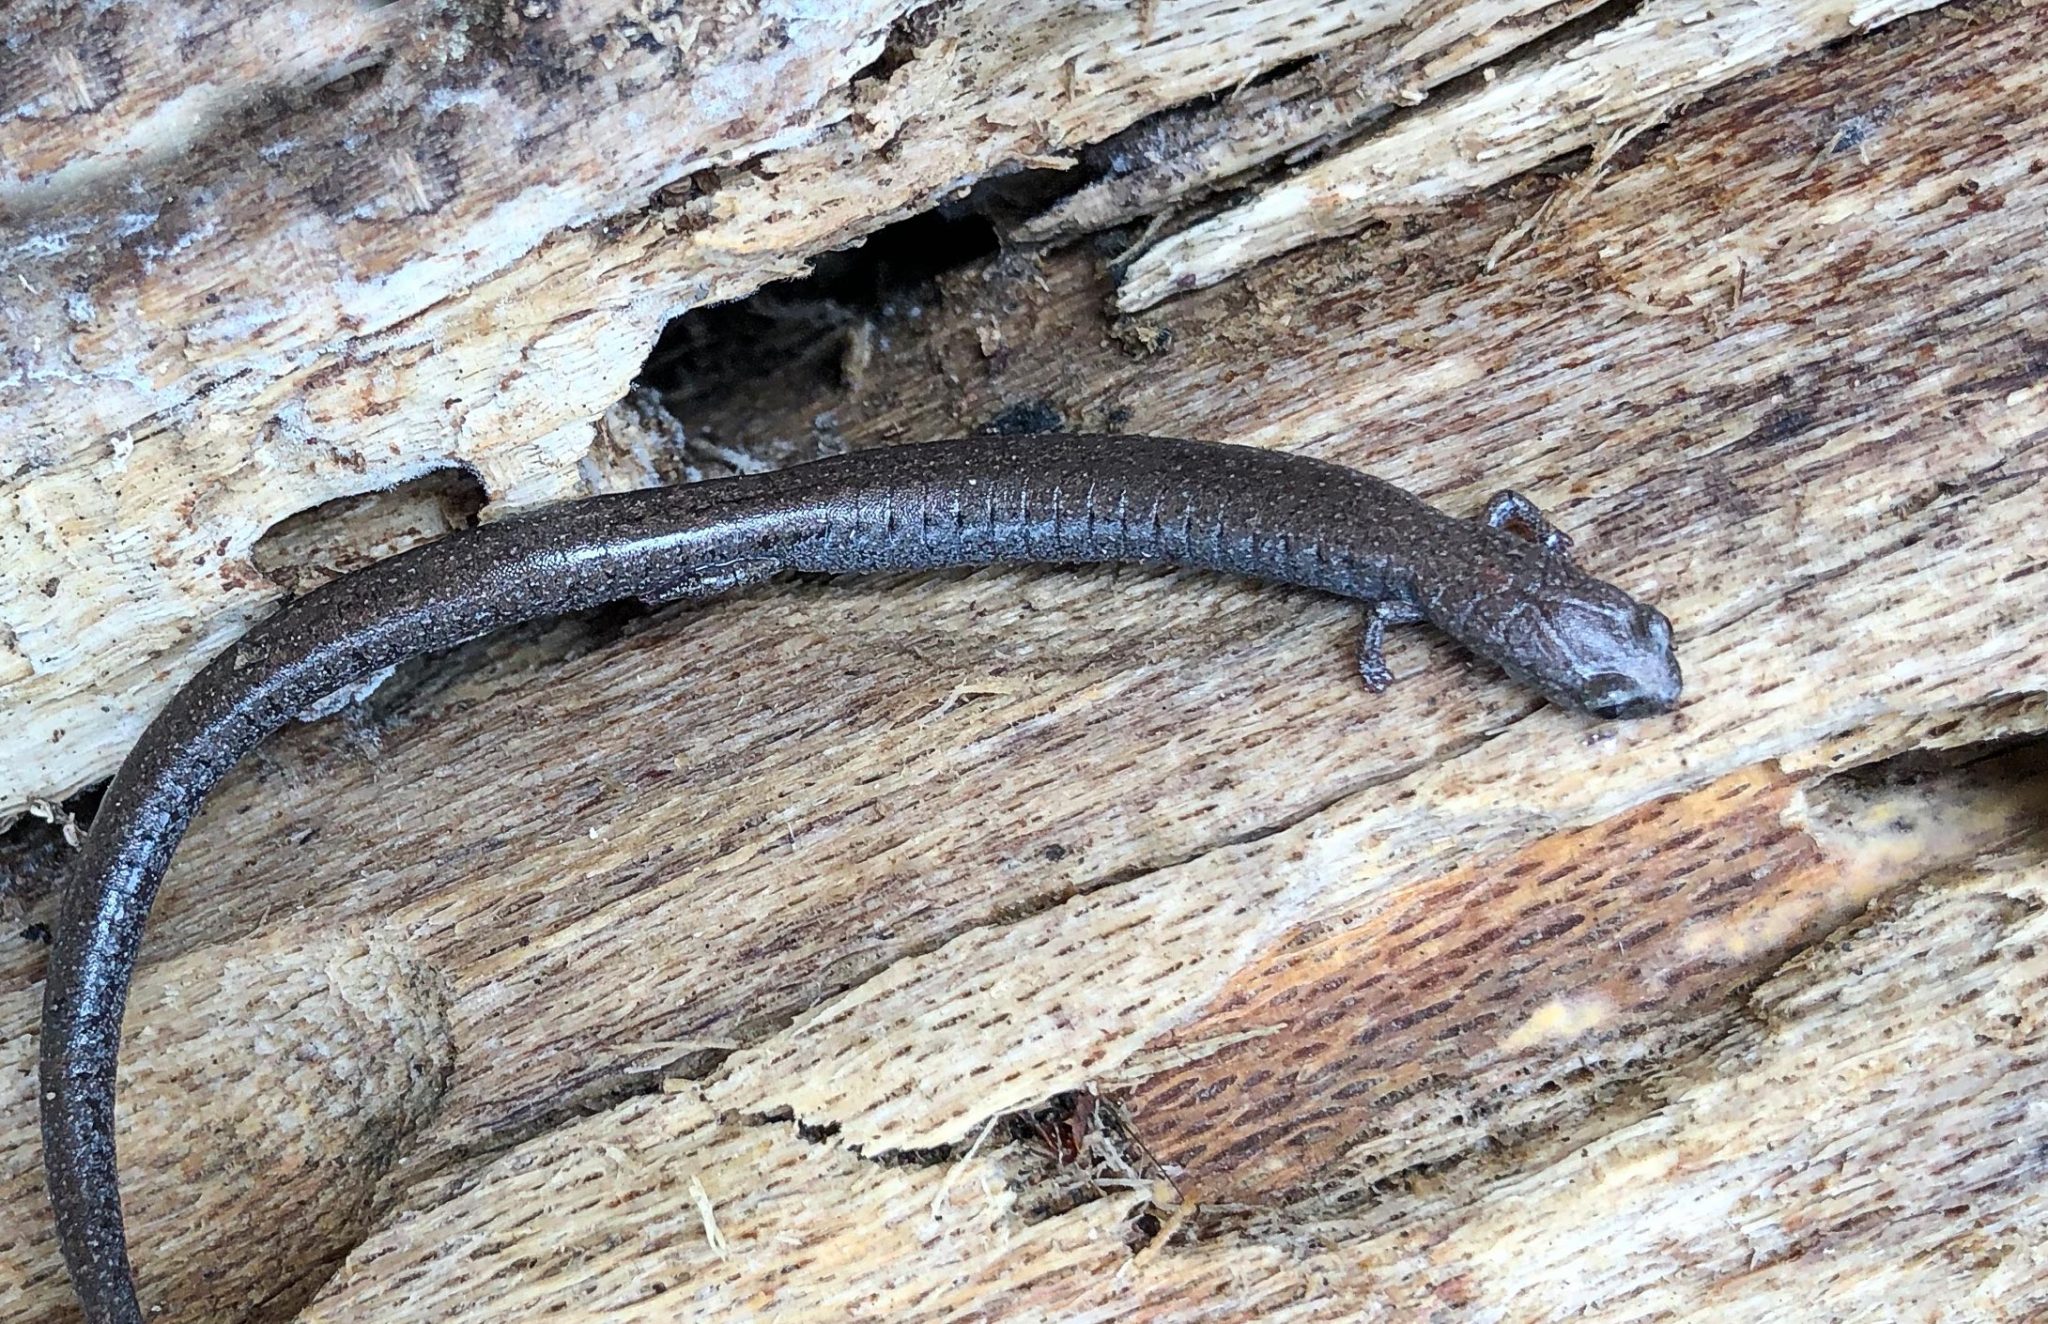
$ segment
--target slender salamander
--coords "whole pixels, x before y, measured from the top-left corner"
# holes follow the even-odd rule
[[[41,1111],[46,1173],[64,1259],[92,1324],[140,1324],[122,1220],[114,1137],[115,1074],[123,1012],[148,911],[175,847],[211,787],[264,737],[329,696],[413,655],[456,645],[507,625],[631,598],[660,602],[710,597],[790,571],[840,573],[1017,563],[1145,562],[1197,567],[1316,589],[1369,603],[1358,668],[1374,691],[1392,680],[1380,652],[1386,626],[1425,620],[1558,704],[1602,718],[1635,718],[1671,710],[1682,685],[1666,618],[1570,562],[1567,542],[1523,496],[1502,492],[1479,519],[1454,518],[1380,479],[1315,459],[1254,448],[1144,436],[979,437],[870,450],[760,474],[585,499],[453,534],[343,576],[291,602],[209,663],[156,717],[111,782],[63,895],[46,983],[40,1044]]]

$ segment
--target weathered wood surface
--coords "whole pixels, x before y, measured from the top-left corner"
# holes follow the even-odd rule
[[[1056,167],[1138,119],[1208,95],[1229,94],[1226,113],[1200,109],[1119,150],[1109,198],[1044,219],[1043,234],[1165,208],[1398,107],[1416,107],[1385,134],[1263,191],[1244,205],[1140,255],[1117,297],[1128,308],[1226,275],[1259,256],[1363,224],[1371,210],[1436,204],[1590,141],[1635,130],[1722,81],[1918,8],[1923,0],[1762,0],[1716,11],[1652,5],[1621,23],[1543,46],[1583,5],[1382,0],[1137,0],[1132,4],[772,0],[686,12],[638,3],[380,5],[337,18],[303,7],[48,3],[24,7],[0,66],[0,196],[10,241],[0,255],[0,565],[0,702],[22,718],[0,733],[0,815],[108,775],[166,693],[279,598],[253,547],[271,525],[307,507],[447,469],[467,471],[499,512],[632,482],[593,455],[592,421],[620,395],[663,322],[688,307],[739,295],[981,179],[1023,166]],[[1432,90],[1493,61],[1503,73],[1433,102]],[[1245,84],[1296,60],[1308,63],[1260,89]]]
[[[1384,0],[1193,0],[1162,25],[1120,5],[914,5],[908,0],[774,0],[688,12],[618,0],[566,5],[383,5],[334,28],[323,51],[273,61],[275,17],[237,21],[231,7],[195,0],[184,6],[53,7],[47,26],[5,66],[24,106],[0,139],[14,239],[0,277],[8,392],[0,420],[0,557],[12,568],[0,610],[0,701],[23,716],[0,739],[0,813],[106,776],[170,688],[279,598],[250,551],[268,526],[308,506],[452,467],[473,472],[498,512],[616,484],[590,456],[593,420],[622,394],[665,321],[690,306],[743,294],[981,178],[1105,136],[1146,113],[1231,86],[1402,16]],[[188,88],[195,67],[219,70],[215,81]]]
[[[1375,467],[1454,506],[1514,484],[1557,514],[1599,572],[1654,597],[1680,625],[1687,707],[1670,721],[1590,727],[1523,694],[1429,637],[1402,638],[1392,691],[1368,696],[1349,668],[1354,613],[1336,603],[1199,576],[1128,570],[926,576],[858,586],[786,585],[607,636],[602,626],[522,632],[263,750],[215,799],[173,869],[136,996],[122,1122],[145,1294],[186,1318],[2028,1318],[2048,1309],[2048,784],[2036,747],[1944,768],[1943,752],[2048,726],[2048,12],[1951,7],[1714,92],[1579,177],[1471,198],[1354,241],[1305,248],[1108,332],[1098,258],[1001,256],[849,336],[844,386],[767,373],[685,421],[735,451],[782,454],[961,430],[1010,410],[1072,424],[1229,436]],[[433,411],[414,396],[502,351],[479,331],[470,367],[331,328],[358,366],[310,370],[225,337],[154,389],[193,394],[138,456],[238,453],[228,440],[277,401],[352,393],[325,426],[364,457],[346,483],[318,480],[331,457],[220,488],[191,526],[253,539],[271,519],[353,487],[467,462],[493,502],[639,480],[664,449],[619,414],[579,475],[559,459],[591,449],[589,418],[621,390],[664,302],[745,287],[915,201],[870,173],[819,212],[764,229],[765,193],[842,187],[800,161],[705,187],[751,218],[659,240],[550,231],[550,254],[472,288],[458,272],[427,318],[492,318],[577,338],[520,359],[528,413],[420,441]],[[4,951],[0,1051],[0,1301],[12,1318],[65,1318],[65,1298],[41,1213],[30,1079],[39,949]],[[929,122],[891,160],[920,180],[1102,135],[1126,106],[1065,136]],[[1244,54],[1226,31],[1181,46],[1186,82],[1115,66],[1134,96],[1174,102]],[[115,452],[83,452],[36,469],[86,488]],[[987,42],[1025,85],[1061,65]],[[729,276],[702,278],[704,234],[735,244]],[[244,603],[166,605],[230,631]],[[154,653],[128,705],[187,665]],[[419,251],[446,254],[439,211],[417,221]],[[1875,760],[1925,758],[1920,774],[1856,775]],[[1327,31],[1259,60],[1288,60],[1336,39]]]

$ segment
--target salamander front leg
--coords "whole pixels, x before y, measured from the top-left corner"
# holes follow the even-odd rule
[[[1359,672],[1369,690],[1375,693],[1383,692],[1392,682],[1393,676],[1383,657],[1384,634],[1387,626],[1419,623],[1425,619],[1423,612],[1413,604],[1392,598],[1374,602],[1369,608],[1360,641],[1357,660]]]
[[[1494,495],[1488,503],[1483,518],[1489,527],[1518,533],[1532,541],[1540,542],[1546,550],[1561,555],[1569,554],[1573,539],[1549,522],[1535,503],[1521,493],[1506,489]]]

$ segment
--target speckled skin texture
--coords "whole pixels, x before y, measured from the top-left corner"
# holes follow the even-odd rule
[[[123,1011],[148,910],[176,845],[212,786],[264,737],[336,691],[421,652],[449,647],[507,625],[629,598],[663,601],[710,596],[788,571],[852,572],[1028,562],[1148,562],[1200,567],[1308,587],[1372,603],[1359,666],[1372,687],[1387,681],[1377,648],[1384,625],[1425,619],[1557,702],[1602,717],[1637,717],[1670,710],[1681,686],[1668,623],[1653,610],[1576,569],[1533,505],[1504,493],[1480,520],[1452,517],[1375,478],[1321,461],[1245,447],[1138,436],[973,438],[868,451],[765,474],[601,497],[462,532],[347,575],[295,601],[215,659],[156,718],[111,783],[64,896],[45,991],[40,1063],[46,1171],[64,1256],[91,1322],[140,1324],[122,1223],[113,1131],[115,1073]]]

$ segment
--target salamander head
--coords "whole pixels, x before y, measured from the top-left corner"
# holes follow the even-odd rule
[[[1669,622],[1662,614],[1611,585],[1583,573],[1562,556],[1525,545],[1478,576],[1485,586],[1480,592],[1427,594],[1424,609],[1447,633],[1560,705],[1604,719],[1640,718],[1668,712],[1676,706],[1683,685]]]

